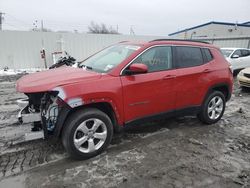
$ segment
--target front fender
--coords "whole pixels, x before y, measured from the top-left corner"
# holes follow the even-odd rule
[[[115,94],[101,93],[96,93],[77,95],[73,96],[69,94],[65,88],[61,87],[57,87],[52,90],[58,92],[57,96],[64,102],[63,106],[59,113],[57,121],[55,127],[55,131],[54,133],[56,137],[59,137],[65,121],[72,111],[79,108],[91,105],[97,105],[100,103],[107,103],[111,106],[115,116],[118,125],[123,125],[123,123],[122,108],[118,106],[116,100],[109,97],[96,97],[94,96],[106,95],[111,95],[116,96]],[[89,97],[92,96],[94,97]]]

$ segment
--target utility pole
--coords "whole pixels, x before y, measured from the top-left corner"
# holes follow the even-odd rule
[[[41,31],[43,32],[44,31],[43,20],[41,20]]]
[[[130,29],[130,35],[135,35],[135,33],[133,29],[133,26],[131,24]]]
[[[0,12],[0,31],[2,31],[2,29],[3,17],[4,13]]]

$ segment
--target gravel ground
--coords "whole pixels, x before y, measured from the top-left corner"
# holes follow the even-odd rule
[[[56,142],[40,140],[29,142],[23,142],[23,134],[30,129],[30,124],[18,125],[16,118],[18,108],[15,101],[24,95],[15,92],[15,82],[21,75],[13,76],[0,76],[0,187],[96,187],[177,187],[209,187],[213,188],[220,187],[250,187],[250,91],[242,91],[235,82],[234,92],[231,99],[228,103],[223,119],[214,125],[204,125],[192,116],[169,119],[141,124],[133,127],[128,127],[122,134],[116,135],[107,151],[99,156],[85,161],[74,161],[68,158],[61,144]]]

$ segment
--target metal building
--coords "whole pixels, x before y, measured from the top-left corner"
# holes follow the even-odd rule
[[[169,34],[170,37],[184,39],[192,39],[209,38],[224,37],[249,36],[250,34],[250,22],[241,23],[241,24],[236,23],[218,22],[212,21],[207,23],[196,26],[189,28],[183,29],[183,30],[172,33]]]

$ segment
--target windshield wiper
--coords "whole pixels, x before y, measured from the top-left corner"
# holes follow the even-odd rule
[[[89,66],[83,64],[79,65],[80,68],[84,68],[83,67],[87,69],[92,70],[93,68]]]

